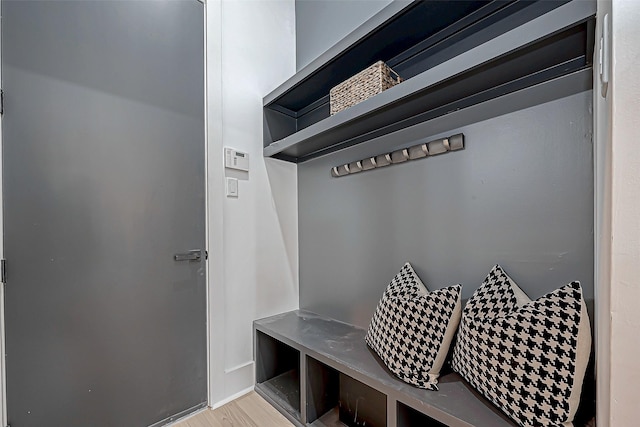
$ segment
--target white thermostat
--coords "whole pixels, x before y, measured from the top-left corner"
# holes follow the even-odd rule
[[[225,167],[227,168],[240,170],[245,171],[249,171],[249,157],[248,153],[238,151],[231,148],[226,147],[224,148],[225,154]]]

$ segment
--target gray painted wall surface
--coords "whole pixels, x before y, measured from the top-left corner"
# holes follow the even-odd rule
[[[296,63],[298,71],[356,28],[389,4],[393,0],[295,0],[296,16]]]
[[[593,299],[593,192],[592,93],[589,91],[434,135],[446,127],[447,116],[419,126],[420,139],[403,137],[417,129],[387,136],[374,141],[300,164],[298,169],[299,201],[300,307],[350,323],[366,327],[382,292],[405,261],[411,262],[427,286],[432,289],[463,283],[463,297],[467,299],[479,285],[494,264],[499,263],[533,299],[574,280],[581,280],[587,299]],[[330,167],[457,132],[465,133],[466,149],[460,151],[340,178],[330,178]]]

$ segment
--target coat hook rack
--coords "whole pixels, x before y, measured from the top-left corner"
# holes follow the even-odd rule
[[[387,153],[352,162],[331,168],[331,177],[339,177],[400,163],[441,154],[452,151],[460,150],[464,148],[464,134],[457,134],[449,137],[419,144]]]

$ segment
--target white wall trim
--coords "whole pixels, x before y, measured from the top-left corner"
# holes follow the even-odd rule
[[[252,348],[252,323],[254,319],[298,308],[297,259],[297,170],[295,164],[266,161],[262,155],[262,96],[295,72],[295,0],[269,0],[254,2],[208,0],[206,4],[207,26],[207,112],[209,227],[209,303],[210,381],[209,405],[214,406],[254,384],[254,376]],[[223,150],[226,144],[250,155],[250,172],[225,170]],[[239,179],[239,198],[226,199],[224,188],[226,175]]]
[[[225,374],[231,373],[238,370],[245,368],[249,366],[253,366],[255,361],[251,360],[244,363],[237,365],[233,367],[227,368],[224,370]]]
[[[207,84],[208,80],[207,71],[208,66],[207,57],[207,4],[206,1],[203,5],[204,47],[204,93],[204,135],[205,139],[204,143],[205,151],[204,150],[205,172],[204,176],[205,184],[205,249],[209,254],[209,200],[210,198],[208,190],[209,184],[209,145],[208,134],[209,130],[208,125],[208,97]],[[207,361],[206,365],[207,373],[207,398],[208,406],[211,402],[210,399],[212,386],[210,373],[212,369],[210,356],[212,343],[211,336],[211,316],[210,301],[211,287],[209,278],[210,272],[210,266],[209,257],[205,259],[206,303],[206,355]]]
[[[228,397],[216,403],[215,405],[211,406],[211,410],[216,409],[241,397],[253,391],[255,386],[251,386],[247,388]]]
[[[640,2],[633,0],[613,0],[611,6],[611,66],[609,91],[610,105],[610,172],[611,178],[610,259],[610,350],[609,371],[610,375],[609,406],[609,418],[601,425],[609,427],[624,427],[638,425],[638,396],[637,389],[640,382],[640,369],[637,364],[640,357],[640,343],[637,338],[640,327],[640,313],[637,306],[640,299],[640,287],[638,279],[640,273],[640,199],[638,190],[640,186],[640,146],[638,142],[638,113],[640,109],[640,82],[637,71],[640,48],[637,42],[640,38],[640,27],[636,24],[640,18]]]
[[[207,173],[208,226],[207,243],[209,250],[208,270],[209,294],[208,298],[209,324],[208,332],[209,336],[209,391],[208,402],[210,407],[223,398],[224,371],[218,368],[220,361],[224,360],[224,345],[216,345],[216,338],[224,337],[225,325],[225,292],[224,288],[223,213],[224,176],[222,148],[222,122],[223,118],[222,105],[222,2],[218,0],[210,0],[205,3],[206,34],[206,92],[207,114]]]
[[[598,0],[596,30],[596,39],[594,55],[594,87],[593,94],[594,116],[593,120],[594,138],[594,278],[595,321],[594,330],[595,339],[596,387],[596,411],[597,425],[608,426],[610,422],[611,364],[611,197],[612,190],[611,173],[611,89],[606,98],[602,98],[598,63],[600,40],[603,28],[602,22],[604,15],[608,13],[611,19],[611,0]]]

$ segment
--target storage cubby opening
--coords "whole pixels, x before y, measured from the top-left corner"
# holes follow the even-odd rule
[[[306,391],[307,413],[307,423],[314,427],[336,427],[340,426],[353,427],[386,427],[387,411],[387,398],[385,394],[358,381],[322,363],[311,357],[307,357],[307,387]]]
[[[398,401],[397,406],[397,427],[447,427],[446,424],[441,423],[414,409]]]
[[[300,352],[293,348],[259,331],[256,331],[256,387],[298,419],[300,416]]]

